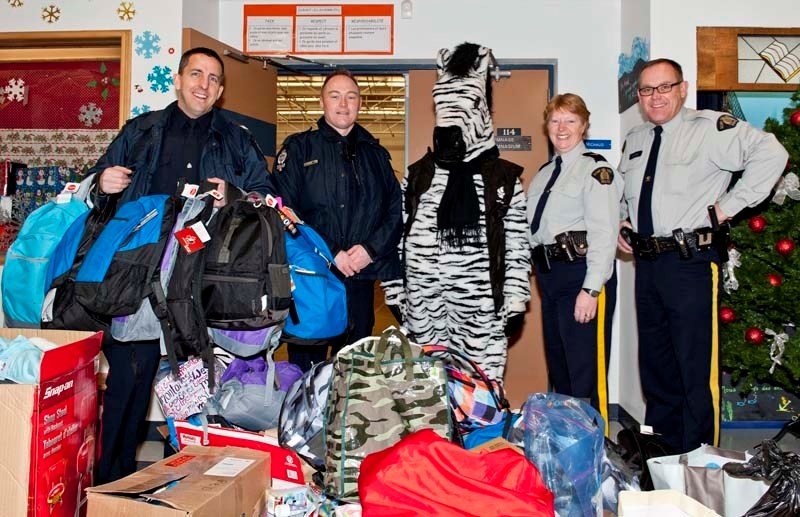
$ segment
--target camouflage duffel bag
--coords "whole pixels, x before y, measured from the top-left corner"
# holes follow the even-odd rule
[[[380,337],[366,338],[339,353],[335,360],[326,418],[326,467],[324,475],[324,487],[327,494],[342,500],[358,500],[358,476],[363,458],[397,443],[402,437],[424,428],[430,428],[444,438],[450,439],[452,431],[445,369],[441,359],[425,356],[420,346],[413,344],[397,329],[390,328]]]

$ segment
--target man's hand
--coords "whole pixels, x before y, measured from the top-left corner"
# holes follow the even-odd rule
[[[621,234],[618,234],[617,246],[620,251],[627,254],[633,254],[633,249],[628,243],[622,236]],[[620,221],[620,229],[625,228],[633,229],[631,223],[626,220]]]
[[[215,190],[221,194],[221,199],[215,199],[214,204],[214,208],[220,208],[226,205],[226,198],[225,194],[226,192],[226,182],[223,180],[215,177],[213,178],[208,178],[207,181],[217,184]]]
[[[715,203],[714,205],[714,209],[719,223],[721,224],[730,219],[730,217],[724,213],[720,207],[719,203]]]
[[[361,245],[355,245],[347,251],[351,261],[351,264],[355,271],[355,273],[358,273],[370,264],[372,260],[365,248]]]
[[[579,323],[589,323],[596,315],[597,306],[598,300],[582,290],[581,290],[576,299],[574,314],[575,321]]]
[[[348,252],[343,250],[343,251],[338,252],[334,258],[335,263],[340,272],[346,277],[350,277],[359,272],[354,268],[352,259],[348,253]]]
[[[112,166],[103,170],[98,180],[98,185],[102,194],[116,194],[121,192],[130,185],[132,170],[121,166]]]

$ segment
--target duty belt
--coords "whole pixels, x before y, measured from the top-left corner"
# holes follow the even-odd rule
[[[533,262],[544,272],[550,272],[550,262],[555,261],[571,262],[584,259],[588,249],[586,231],[571,231],[561,233],[555,236],[556,243],[547,245],[540,245],[534,248],[532,254]]]
[[[713,230],[712,228],[700,228],[690,232],[685,232],[679,229],[673,230],[673,237],[646,237],[625,228],[626,232],[622,232],[623,237],[631,246],[636,256],[644,259],[651,260],[664,253],[678,252],[682,259],[689,259],[696,252],[702,252],[720,246],[719,239],[726,239],[727,233]],[[726,241],[723,246],[728,246]]]

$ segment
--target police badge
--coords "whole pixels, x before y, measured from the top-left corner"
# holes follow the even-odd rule
[[[601,167],[594,170],[591,175],[596,180],[603,185],[608,185],[612,183],[613,179],[613,171],[608,167]]]
[[[734,127],[738,124],[739,120],[732,116],[728,114],[723,114],[718,118],[717,123],[717,127],[718,131],[723,131]]]
[[[287,152],[285,148],[281,150],[281,151],[277,157],[275,169],[279,172],[280,172],[284,169],[286,161],[287,156]]]

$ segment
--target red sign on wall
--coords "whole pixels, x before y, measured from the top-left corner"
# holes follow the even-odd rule
[[[332,55],[352,54],[393,55],[394,13],[394,4],[349,5],[245,4],[244,9],[243,49],[246,54],[257,55],[311,54]]]

